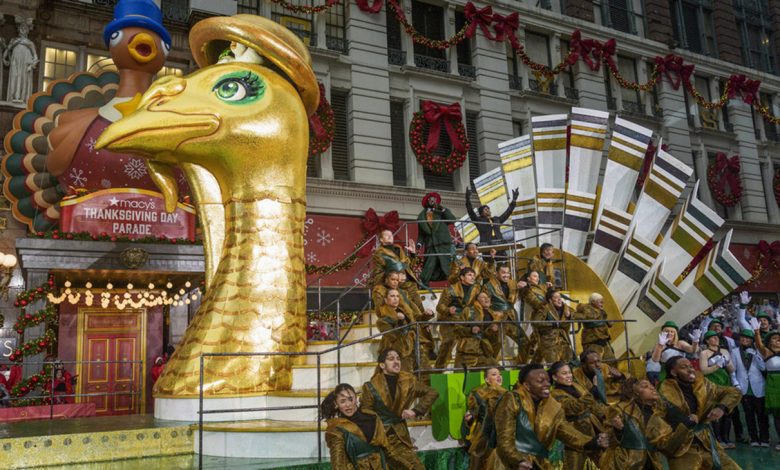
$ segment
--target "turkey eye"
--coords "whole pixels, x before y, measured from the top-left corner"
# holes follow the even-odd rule
[[[122,39],[123,35],[122,29],[117,31],[113,32],[110,37],[109,43],[109,47],[114,47],[120,43]]]
[[[263,94],[265,87],[263,80],[258,76],[250,71],[243,73],[235,73],[224,76],[215,84],[212,90],[220,100],[234,104],[241,104],[253,102]]]
[[[167,57],[170,52],[171,48],[171,46],[170,44],[163,41],[162,44],[162,46],[163,54]]]

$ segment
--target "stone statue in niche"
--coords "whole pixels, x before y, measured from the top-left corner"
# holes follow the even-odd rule
[[[25,103],[32,93],[33,89],[33,70],[39,62],[34,43],[27,36],[32,27],[33,19],[16,16],[15,20],[17,25],[18,36],[10,41],[3,54],[3,63],[9,67],[9,75],[6,100],[15,103]]]

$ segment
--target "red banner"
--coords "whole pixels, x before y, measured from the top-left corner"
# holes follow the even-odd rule
[[[196,213],[195,209],[187,204],[179,203],[175,211],[171,213],[166,212],[162,194],[150,190],[127,188],[116,188],[98,191],[79,197],[66,198],[60,203],[62,207],[60,229],[65,232],[81,232],[86,231],[96,235],[103,233],[131,238],[158,237],[162,236],[173,239],[186,238],[194,241]]]

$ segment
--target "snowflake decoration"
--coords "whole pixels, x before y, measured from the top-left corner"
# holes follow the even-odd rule
[[[309,218],[305,220],[304,227],[304,246],[308,246],[308,239],[306,238],[308,235],[309,227],[313,225],[315,223],[314,222],[313,218]]]
[[[101,182],[101,187],[105,188],[106,189],[111,188],[111,181],[107,179],[102,179]]]
[[[310,263],[314,263],[319,261],[317,254],[313,252],[309,252],[307,253],[306,254],[306,258],[309,264]]]
[[[90,153],[99,153],[99,151],[95,149],[96,142],[96,138],[90,138],[88,142],[87,141],[86,146]]]
[[[333,238],[331,234],[322,229],[318,229],[317,232],[317,243],[323,247],[328,245],[332,243],[333,242]]]
[[[74,186],[78,187],[86,185],[87,179],[82,169],[72,168],[69,176]]]
[[[361,275],[354,278],[353,279],[354,286],[359,287],[366,287],[369,279],[370,273],[366,272]]]
[[[134,180],[140,179],[147,174],[147,170],[145,165],[143,161],[139,159],[131,159],[124,167],[124,173],[129,177]]]

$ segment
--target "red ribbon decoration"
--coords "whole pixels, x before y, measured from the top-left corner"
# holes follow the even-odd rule
[[[465,5],[464,12],[465,19],[469,22],[468,28],[466,30],[465,35],[467,38],[471,38],[475,35],[477,26],[479,26],[484,35],[491,40],[495,40],[495,38],[490,32],[489,28],[493,20],[493,13],[491,5],[483,8],[477,8],[473,3],[469,2]]]
[[[322,123],[316,111],[309,116],[309,124],[315,135],[318,140],[321,140],[327,137],[327,132]],[[318,84],[319,87],[320,97],[324,97],[325,95],[324,85],[320,81]],[[322,100],[319,105],[321,106],[322,106]],[[319,106],[318,107],[317,111],[319,111]]]
[[[761,257],[762,267],[767,268],[772,264],[774,259],[780,256],[780,241],[777,240],[771,243],[764,240],[760,240],[758,246]]]
[[[741,185],[739,180],[740,168],[740,159],[738,155],[734,155],[732,158],[727,157],[725,153],[719,152],[716,157],[716,170],[721,176],[717,184],[719,190],[724,192],[727,183],[733,195]]]
[[[374,0],[373,4],[370,7],[367,0],[356,0],[357,5],[361,11],[374,14],[378,13],[381,9],[383,2],[382,0]]]
[[[612,57],[616,52],[616,40],[613,38],[603,43],[594,39],[581,39],[581,32],[577,29],[572,35],[570,42],[570,49],[574,50],[588,66],[591,70],[595,72],[599,70],[602,62],[605,60],[611,63],[613,61]]]
[[[440,105],[432,101],[426,100],[422,102],[423,117],[430,125],[426,147],[427,151],[432,152],[438,147],[442,121],[444,122],[445,128],[455,150],[459,152],[466,151],[463,145],[458,137],[452,124],[454,120],[459,122],[462,118],[460,103],[453,103],[450,105]]]
[[[373,235],[379,236],[383,230],[389,230],[395,233],[400,227],[400,220],[398,212],[394,210],[387,213],[383,216],[378,216],[373,208],[369,208],[366,212],[363,220],[361,224],[363,230],[367,238]],[[374,243],[366,243],[356,254],[357,257],[362,258],[369,256],[374,249]]]
[[[695,66],[691,64],[688,65],[684,64],[684,59],[680,56],[669,54],[664,57],[656,57],[655,61],[658,73],[664,73],[675,91],[679,89],[681,83],[689,83],[692,74]]]
[[[761,82],[758,80],[752,80],[747,78],[743,73],[739,75],[733,75],[730,77],[729,98],[734,98],[738,93],[742,98],[747,105],[752,105],[754,101],[759,100],[757,95]]]
[[[494,25],[495,35],[495,40],[501,42],[508,38],[513,48],[516,49],[520,47],[516,36],[516,32],[519,27],[519,16],[517,11],[506,16],[496,13],[493,16],[492,20]]]

